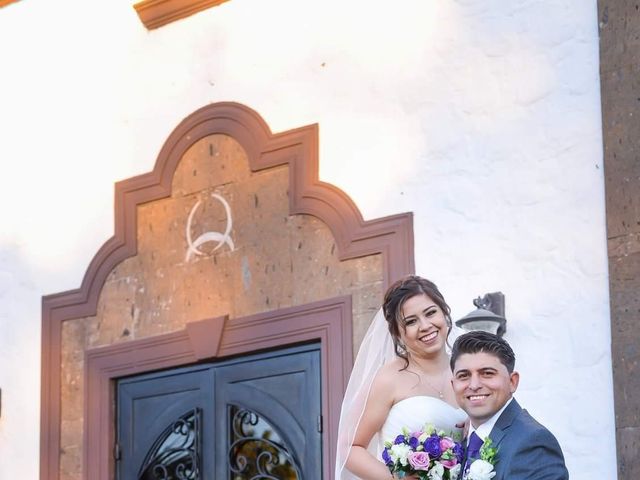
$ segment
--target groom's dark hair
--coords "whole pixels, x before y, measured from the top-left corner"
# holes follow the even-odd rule
[[[467,354],[473,354],[483,352],[493,355],[499,359],[502,364],[504,364],[510,374],[514,371],[515,363],[515,355],[509,344],[502,338],[496,335],[482,331],[473,331],[459,336],[454,343],[450,359],[450,366],[452,371],[454,371],[456,361],[460,355]]]

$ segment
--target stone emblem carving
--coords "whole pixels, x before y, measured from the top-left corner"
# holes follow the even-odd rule
[[[185,258],[185,261],[190,261],[195,255],[202,256],[213,253],[224,245],[228,245],[230,251],[235,251],[234,243],[230,235],[232,227],[232,218],[231,209],[227,201],[220,194],[212,193],[211,197],[217,199],[223,206],[225,210],[227,221],[226,227],[224,232],[207,231],[203,233],[193,240],[191,232],[192,228],[192,222],[195,214],[202,202],[201,200],[195,203],[189,214],[186,226],[186,238],[188,246]],[[217,245],[209,252],[204,252],[198,248],[207,242],[217,242]]]

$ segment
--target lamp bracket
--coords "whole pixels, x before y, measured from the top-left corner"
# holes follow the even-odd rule
[[[490,311],[495,314],[501,317],[505,318],[505,295],[501,292],[491,292],[493,293],[488,293],[483,296],[479,296],[473,300],[473,304],[478,308],[481,308]]]

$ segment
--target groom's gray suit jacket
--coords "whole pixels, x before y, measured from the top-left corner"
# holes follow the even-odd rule
[[[566,468],[562,451],[559,444],[553,434],[537,421],[513,399],[497,420],[489,436],[492,440],[494,447],[498,448],[497,461],[495,467],[496,475],[492,480],[568,480],[569,476]]]

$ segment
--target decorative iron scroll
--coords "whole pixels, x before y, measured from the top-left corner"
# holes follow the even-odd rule
[[[231,440],[229,450],[230,480],[298,480],[302,478],[299,467],[293,456],[273,427],[262,417],[250,410],[231,405],[229,411]]]
[[[197,408],[186,413],[166,428],[152,446],[143,463],[138,475],[138,480],[199,480],[201,472],[201,409]]]

